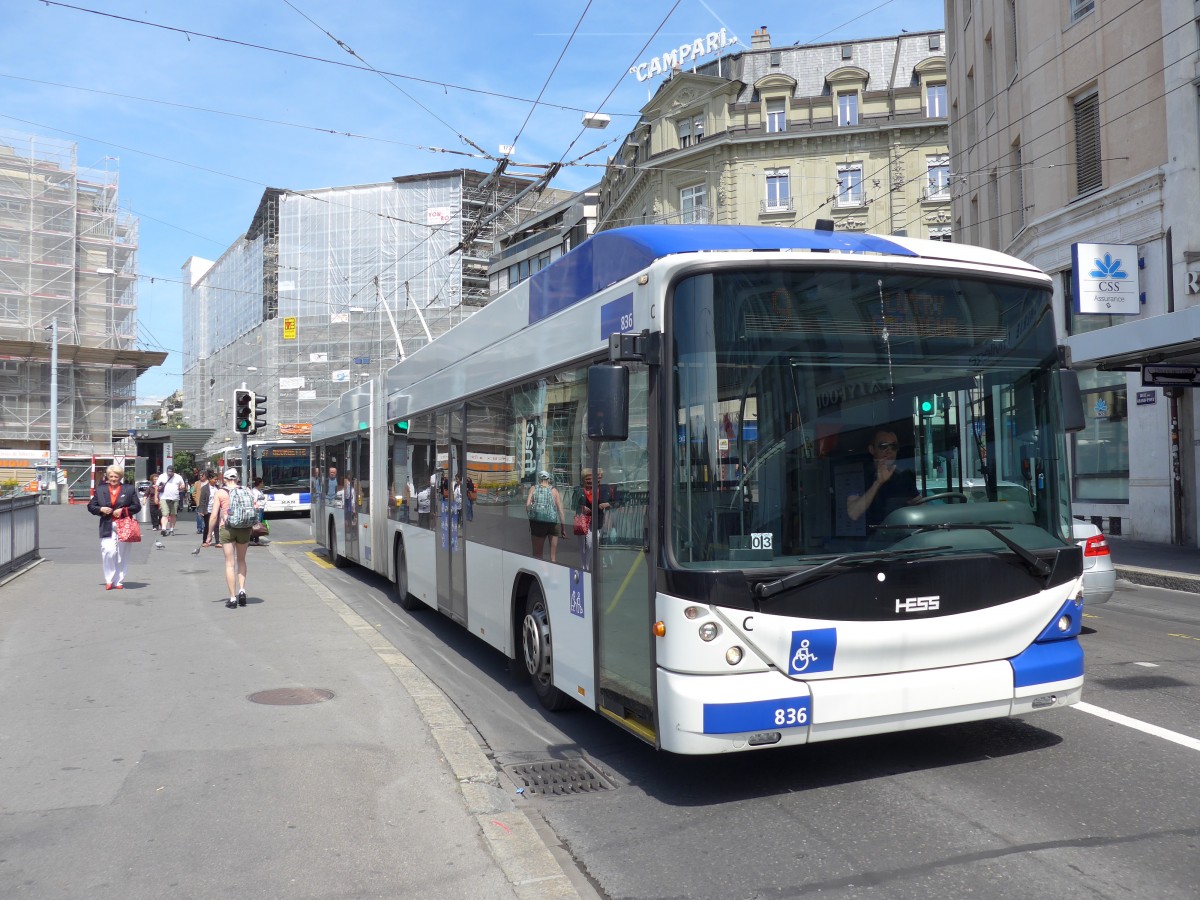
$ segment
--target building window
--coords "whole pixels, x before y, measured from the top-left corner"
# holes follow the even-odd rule
[[[1011,182],[1011,199],[1013,210],[1013,235],[1018,234],[1025,227],[1025,208],[1023,162],[1023,154],[1019,141],[1013,145],[1012,157],[1013,163],[1010,174]]]
[[[685,148],[693,144],[698,144],[704,137],[704,121],[703,116],[696,115],[679,121],[677,126],[680,149]]]
[[[929,36],[928,47],[929,51],[939,51],[941,48],[941,34],[932,34]]]
[[[948,154],[934,156],[926,156],[927,170],[927,180],[923,199],[930,200],[950,200],[949,187],[949,169]]]
[[[787,210],[791,208],[790,185],[790,174],[789,169],[767,169],[765,174],[766,178],[766,185],[765,210]]]
[[[1005,7],[1005,36],[1008,77],[1010,81],[1015,78],[1019,70],[1018,38],[1015,0],[1006,0]]]
[[[1085,16],[1094,11],[1094,0],[1070,0],[1070,21],[1073,23],[1078,21]]]
[[[770,67],[781,67],[782,55],[781,51],[772,51],[770,54]]]
[[[1079,379],[1085,416],[1085,429],[1073,435],[1074,499],[1101,502],[1129,502],[1129,445],[1126,374],[1101,372],[1095,369],[1079,371]]]
[[[843,92],[838,94],[838,126],[852,126],[859,124],[858,109],[858,92]]]
[[[680,223],[685,224],[707,224],[708,220],[706,199],[707,195],[706,185],[701,184],[681,189],[680,194]]]
[[[861,206],[864,199],[862,176],[862,166],[859,162],[855,164],[839,166],[837,171],[838,175],[838,188],[836,206]]]
[[[767,133],[783,133],[786,129],[786,105],[784,99],[770,99],[766,101]]]
[[[852,45],[841,45],[841,56],[842,60],[852,60]]]
[[[686,120],[678,123],[678,134],[679,146],[681,149],[690,146],[691,142],[691,120]]]
[[[948,242],[952,241],[950,226],[934,226],[929,229],[928,239],[933,241]]]
[[[944,118],[947,114],[947,87],[945,83],[936,83],[927,85],[926,94],[926,113],[928,118]]]
[[[1074,100],[1075,152],[1077,194],[1082,195],[1099,189],[1102,185],[1101,147],[1099,104],[1098,94],[1092,93]]]

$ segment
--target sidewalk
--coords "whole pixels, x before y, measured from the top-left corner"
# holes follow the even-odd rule
[[[1136,584],[1161,587],[1200,594],[1200,550],[1195,548],[1131,540],[1119,537],[1106,536],[1118,578]]]
[[[199,544],[189,522],[175,537],[162,538],[147,529],[132,554],[125,591],[104,591],[96,520],[81,505],[41,506],[41,562],[0,588],[0,896],[33,898],[306,897],[568,898],[579,893],[499,779],[472,732],[438,688],[281,547],[250,548],[247,607],[227,610],[221,551],[190,552]]]

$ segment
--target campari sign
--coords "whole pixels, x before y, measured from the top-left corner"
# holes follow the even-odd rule
[[[1074,308],[1077,313],[1088,314],[1134,315],[1140,314],[1137,247],[1133,245],[1074,243],[1072,247]]]
[[[672,48],[647,61],[636,64],[629,69],[629,73],[634,75],[639,82],[645,82],[659,75],[671,73],[676,67],[682,68],[704,56],[718,53],[726,47],[737,42],[737,38],[728,35],[726,28],[719,30]]]

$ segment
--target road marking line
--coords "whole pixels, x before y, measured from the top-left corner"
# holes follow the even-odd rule
[[[1190,749],[1200,751],[1200,739],[1193,738],[1087,703],[1083,702],[1075,704],[1072,708],[1082,711],[1130,728],[1179,744]]]
[[[1154,668],[1159,667],[1159,665],[1151,662],[1134,662],[1133,664],[1137,666],[1149,668]]]
[[[1200,641],[1200,637],[1195,636],[1181,633],[1169,633],[1168,636],[1186,639],[1196,641]]]
[[[336,568],[333,564],[314,552],[310,551],[304,555],[322,568],[331,569]]]
[[[302,540],[280,541],[280,540],[271,541],[271,543],[279,545],[291,545],[312,544],[316,543],[314,539],[310,538]]]

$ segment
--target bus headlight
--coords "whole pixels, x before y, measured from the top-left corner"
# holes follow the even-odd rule
[[[706,642],[711,642],[720,634],[720,628],[718,624],[714,622],[705,622],[699,627],[698,632],[701,639]]]
[[[726,650],[725,658],[728,664],[732,666],[735,666],[740,663],[744,655],[744,652],[742,648],[738,646],[733,646]]]
[[[1060,632],[1065,633],[1069,631],[1072,627],[1073,623],[1072,619],[1070,615],[1065,614],[1060,616],[1057,622],[1057,627]]]

